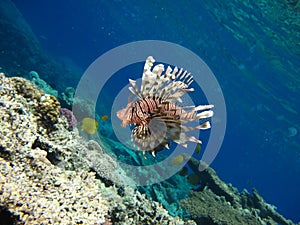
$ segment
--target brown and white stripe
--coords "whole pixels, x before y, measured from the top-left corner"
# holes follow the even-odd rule
[[[157,152],[168,146],[169,140],[171,140],[186,147],[186,141],[200,143],[202,142],[195,137],[184,134],[189,131],[210,128],[210,124],[207,119],[213,116],[212,105],[204,105],[189,107],[184,107],[178,106],[178,102],[182,104],[181,96],[188,92],[195,90],[187,87],[193,82],[193,77],[186,71],[180,70],[176,67],[172,70],[169,66],[163,75],[164,68],[162,64],[158,64],[152,69],[154,61],[153,57],[149,56],[146,61],[143,74],[141,88],[138,88],[136,81],[129,79],[131,86],[129,89],[136,98],[134,102],[129,102],[125,108],[117,112],[117,116],[122,122],[123,128],[129,123],[135,126],[132,132],[131,138],[135,145],[144,152],[149,150],[153,155]],[[200,125],[193,127],[183,125],[196,120],[200,120]],[[185,111],[186,108],[191,110]]]

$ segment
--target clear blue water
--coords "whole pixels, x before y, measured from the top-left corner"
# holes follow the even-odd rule
[[[226,135],[221,150],[212,165],[222,179],[233,184],[241,190],[245,188],[249,190],[255,187],[269,203],[276,205],[279,212],[294,221],[300,221],[300,191],[300,119],[299,115],[300,103],[300,60],[299,9],[284,1],[239,1],[230,0],[226,1],[182,1],[170,2],[152,1],[136,4],[136,1],[73,1],[69,0],[61,1],[15,0],[13,1],[22,13],[46,50],[58,58],[71,60],[84,70],[99,56],[112,48],[132,41],[154,39],[174,42],[190,49],[200,56],[213,71],[221,86],[226,101],[228,121]],[[115,82],[110,89],[120,89]],[[76,82],[81,77],[73,77]],[[65,83],[60,85],[65,87],[69,84]],[[297,130],[297,134],[292,133]]]

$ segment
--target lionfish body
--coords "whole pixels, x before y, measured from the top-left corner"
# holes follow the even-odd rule
[[[187,135],[186,132],[194,130],[207,129],[211,127],[209,121],[202,120],[212,117],[213,113],[211,109],[213,105],[188,106],[184,107],[177,105],[182,102],[181,96],[188,92],[195,91],[188,86],[193,82],[193,78],[187,71],[179,70],[176,66],[173,70],[169,66],[164,74],[164,66],[160,63],[152,69],[155,59],[150,55],[146,60],[140,89],[134,80],[129,79],[131,86],[129,89],[136,99],[128,104],[125,108],[117,112],[117,116],[122,122],[124,128],[128,123],[135,126],[132,132],[131,138],[134,144],[145,153],[145,151],[150,151],[153,155],[164,148],[169,146],[169,139],[185,147],[187,141],[202,143],[196,137]],[[196,120],[203,121],[197,126],[194,127],[183,125]]]

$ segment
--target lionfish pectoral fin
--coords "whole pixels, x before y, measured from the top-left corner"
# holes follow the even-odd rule
[[[179,144],[186,148],[187,147],[187,143],[185,142],[193,142],[197,143],[202,144],[202,142],[200,140],[193,136],[189,136],[184,133],[181,133],[180,136],[180,138],[176,140],[172,140],[175,142],[178,144]]]
[[[210,109],[214,107],[214,105],[200,105],[196,107],[195,106],[194,111],[199,111],[206,110]]]
[[[185,143],[180,145],[184,146],[183,147],[187,148],[187,144]]]
[[[208,111],[204,111],[202,112],[197,114],[196,117],[198,119],[202,119],[209,118],[213,116],[213,111],[211,110],[206,110]]]
[[[181,132],[187,132],[197,130],[202,130],[211,128],[210,122],[208,121],[205,122],[199,125],[194,127],[181,125],[180,128],[181,128]]]
[[[202,124],[196,127],[196,128],[200,130],[201,129],[207,129],[211,128],[211,125],[209,121],[207,121]]]

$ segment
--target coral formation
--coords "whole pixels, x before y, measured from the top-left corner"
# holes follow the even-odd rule
[[[182,206],[190,213],[195,221],[199,224],[219,224],[238,225],[242,224],[257,225],[261,225],[262,223],[250,213],[250,211],[239,212],[239,211],[231,206],[224,198],[214,194],[210,189],[206,189],[200,192],[190,191],[190,198],[185,199],[181,201]]]
[[[24,78],[15,77],[10,79],[10,85],[12,89],[15,93],[24,97],[23,99],[31,106],[31,110],[33,114],[37,117],[39,123],[47,130],[52,129],[54,124],[57,122],[59,115],[60,104],[58,100],[53,96],[45,93],[41,90],[36,88],[36,86]]]
[[[94,179],[94,174],[83,171],[79,172],[62,170],[62,169],[51,164],[47,157],[48,153],[38,147],[32,148],[38,137],[42,136],[41,131],[37,122],[39,113],[31,113],[33,105],[28,104],[28,95],[26,98],[13,88],[14,79],[5,78],[3,73],[1,75],[3,81],[11,86],[3,87],[0,98],[1,102],[1,127],[0,132],[1,138],[0,164],[1,172],[0,180],[1,202],[1,208],[7,208],[13,215],[17,215],[19,219],[16,224],[69,224],[72,222],[74,224],[84,223],[91,224],[100,224],[105,221],[105,215],[107,215],[107,207],[103,202],[102,196],[97,183]],[[33,92],[40,93],[37,89],[30,85],[31,96],[33,96]],[[33,101],[37,99],[32,98]]]
[[[178,218],[173,218],[159,203],[147,200],[145,196],[128,186],[114,186],[114,180],[118,179],[118,185],[121,179],[126,182],[126,176],[113,158],[106,154],[101,146],[95,141],[86,141],[79,136],[76,128],[72,131],[68,130],[68,122],[66,118],[58,116],[52,123],[54,129],[46,130],[41,121],[48,118],[42,116],[44,111],[40,112],[41,108],[38,100],[46,94],[22,78],[7,78],[1,72],[0,83],[0,109],[1,113],[0,130],[0,184],[0,221],[9,220],[11,224],[111,224],[181,224],[196,224],[192,221],[185,222]],[[54,108],[59,107],[52,101],[49,106],[54,103]]]
[[[57,99],[58,95],[58,91],[53,89],[53,88],[42,79],[40,78],[39,74],[35,71],[30,71],[29,73],[30,81],[34,84],[40,89],[44,91],[46,93],[50,95],[52,95],[56,97]]]
[[[292,225],[292,221],[286,219],[281,215],[275,211],[275,207],[265,202],[255,189],[253,191],[253,195],[252,195],[246,191],[240,193],[233,187],[229,183],[229,185],[222,181],[217,175],[215,171],[204,163],[192,157],[188,163],[190,167],[200,178],[200,187],[196,190],[189,192],[189,198],[181,200],[181,204],[191,215],[194,220],[199,224],[231,224],[229,225],[250,224],[255,225],[264,224],[277,225],[275,224]]]
[[[65,89],[61,95],[63,96],[61,97],[64,102],[69,106],[71,106],[73,104],[74,100],[75,89],[73,87],[69,87],[65,88]]]
[[[102,194],[93,174],[85,172],[80,173],[72,171],[64,171],[59,168],[52,165],[46,157],[47,153],[45,151],[36,149],[30,152],[24,147],[12,161],[7,161],[0,157],[1,169],[0,181],[1,191],[1,203],[2,207],[8,208],[10,212],[19,217],[20,223],[31,224],[99,224],[104,223],[107,212],[107,207],[102,197]]]
[[[127,186],[131,181],[114,158],[106,153],[106,149],[97,142],[92,140],[87,141],[79,136],[77,128],[70,129],[70,122],[65,116],[59,116],[60,105],[55,97],[47,94],[25,79],[16,77],[8,78],[0,72],[0,109],[1,113],[0,134],[1,138],[0,145],[0,220],[11,220],[11,224],[104,224],[110,223],[118,225],[125,224],[183,224],[190,225],[195,224],[279,224],[289,225],[294,224],[283,217],[270,205],[266,203],[255,190],[252,195],[247,192],[239,193],[236,189],[222,181],[211,168],[193,158],[188,161],[189,166],[199,178],[194,183],[200,186],[197,190],[191,191],[189,199],[182,190],[172,191],[180,182],[188,178],[178,175],[171,179],[141,190],[145,193],[151,194],[159,203],[149,200],[139,191]],[[193,219],[185,222],[178,218],[170,216],[169,212],[175,215],[186,215],[175,202],[184,197],[180,205],[186,209]],[[203,171],[199,173],[199,167],[206,167]],[[161,206],[168,207],[168,211]]]
[[[75,117],[75,116],[72,111],[66,108],[60,108],[59,113],[60,111],[60,115],[64,116],[67,119],[68,123],[70,129],[74,129],[76,127],[77,121]]]

